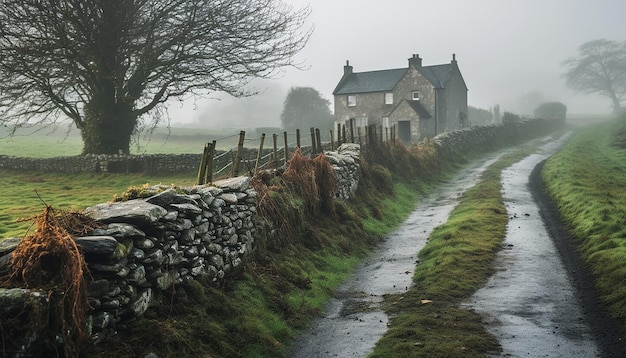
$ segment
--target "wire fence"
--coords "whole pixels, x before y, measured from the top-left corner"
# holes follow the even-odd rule
[[[216,179],[220,179],[239,176],[244,173],[251,176],[262,170],[275,169],[285,165],[298,147],[302,155],[316,156],[326,150],[333,151],[343,143],[357,143],[363,146],[373,141],[384,143],[395,143],[396,127],[384,128],[380,126],[371,125],[366,127],[356,127],[352,120],[343,125],[338,123],[336,131],[322,131],[318,128],[310,128],[309,133],[304,134],[298,129],[294,132],[273,133],[269,136],[263,133],[257,138],[246,138],[246,131],[241,131],[237,134],[223,136],[205,144],[198,171],[197,184],[211,183]],[[238,137],[238,142],[236,146],[226,150],[216,150],[220,143],[229,142]]]

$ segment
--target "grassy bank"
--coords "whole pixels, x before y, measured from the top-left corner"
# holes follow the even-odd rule
[[[619,118],[579,130],[562,150],[547,161],[542,172],[542,177],[558,206],[560,213],[570,228],[582,257],[590,266],[603,299],[608,306],[612,317],[626,320],[626,287],[623,283],[626,279],[626,234],[626,179],[626,115]]]
[[[505,235],[508,219],[501,192],[500,174],[502,170],[533,152],[536,148],[527,148],[503,157],[484,172],[478,184],[464,193],[459,203],[451,213],[447,222],[432,232],[426,245],[419,253],[420,263],[416,269],[413,280],[414,284],[406,293],[386,297],[388,310],[392,316],[389,329],[385,336],[378,342],[372,357],[484,357],[486,352],[497,351],[499,346],[496,339],[484,330],[480,317],[472,311],[460,307],[460,303],[468,298],[485,283],[493,271],[493,261],[500,248]]]

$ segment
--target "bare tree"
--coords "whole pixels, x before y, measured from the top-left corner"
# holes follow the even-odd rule
[[[128,153],[132,134],[143,126],[152,127],[166,118],[166,101],[175,98],[181,99],[221,91],[236,96],[250,95],[244,87],[252,78],[271,78],[286,66],[299,67],[292,59],[305,45],[313,28],[305,29],[305,22],[310,12],[310,8],[296,10],[276,0],[0,0],[0,123],[15,129],[27,124],[49,124],[68,116],[81,132],[84,144],[83,153]]]
[[[608,98],[611,100],[614,114],[621,112],[621,102],[624,98],[626,94],[626,42],[623,43],[601,39],[587,42],[579,47],[579,56],[565,60],[562,65],[567,68],[567,72],[563,75],[566,79],[567,86],[581,93],[595,93]]]

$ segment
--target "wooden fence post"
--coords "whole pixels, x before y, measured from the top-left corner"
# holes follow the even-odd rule
[[[361,134],[361,127],[357,127],[357,132],[358,144],[360,145],[364,144],[362,143]]]
[[[233,167],[232,174],[233,172],[233,177],[237,177],[239,175],[239,171],[241,159],[243,154],[243,147],[245,136],[245,131],[240,131],[239,137],[239,141],[236,154],[233,163]]]
[[[301,129],[296,129],[296,144],[297,142],[296,146],[299,148],[301,148],[300,130]]]
[[[346,127],[344,124],[342,127],[342,143],[346,143],[347,141],[346,131]]]
[[[277,167],[278,163],[277,152],[277,134],[273,133],[273,149],[272,162],[272,166]]]
[[[205,174],[205,183],[212,183],[213,175],[213,171],[214,155],[216,147],[216,140],[213,140],[212,143],[207,144],[209,148]]]
[[[284,143],[284,156],[285,156],[284,160],[284,164],[286,165],[288,161],[289,150],[288,147],[288,136],[286,130],[284,133],[283,131]]]
[[[377,128],[380,130],[379,139],[381,145],[382,145],[384,141],[383,134],[383,126],[381,125]]]
[[[321,137],[319,128],[317,128],[315,129],[316,147],[316,154],[322,152]]]
[[[257,156],[254,173],[255,175],[258,171],[258,170],[262,156],[263,149],[265,137],[265,133],[262,133],[260,140],[260,144]]]
[[[342,125],[341,123],[337,123],[337,146],[338,148],[341,144],[341,131]]]
[[[203,150],[197,176],[197,185],[201,185],[205,184],[204,180],[205,178],[205,174],[206,166],[208,155],[208,147],[209,143],[206,143]]]
[[[330,139],[331,137],[330,146],[330,150],[333,151],[334,151],[334,134],[332,128],[330,131]]]
[[[350,118],[349,120],[350,130],[350,135],[351,143],[355,143],[354,132],[355,134],[354,125],[354,118]]]
[[[315,130],[312,126],[310,129],[311,141],[312,145],[311,154],[315,154],[317,150],[316,148],[315,131]]]

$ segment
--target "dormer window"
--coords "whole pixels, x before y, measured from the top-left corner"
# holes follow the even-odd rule
[[[387,92],[389,93],[384,93],[384,104],[393,104],[393,93],[391,92]]]
[[[356,105],[356,96],[354,95],[348,95],[347,98],[347,103],[348,107],[355,107]]]
[[[419,96],[419,92],[417,91],[412,91],[411,94],[411,99],[415,101],[418,101],[420,99]]]

